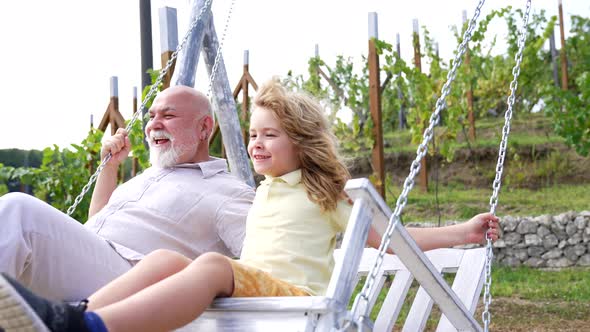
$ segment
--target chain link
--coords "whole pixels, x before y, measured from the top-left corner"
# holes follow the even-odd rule
[[[152,96],[157,92],[158,87],[163,80],[164,76],[167,74],[181,50],[185,47],[186,43],[204,14],[208,9],[210,11],[212,0],[207,0],[204,4],[195,20],[190,25],[183,39],[171,56],[157,78],[155,83],[151,87],[146,96],[143,100],[139,112],[134,113],[130,121],[124,129],[129,132],[134,123],[145,108],[147,103],[151,100]],[[70,217],[85,195],[89,190],[110,159],[112,158],[112,154],[109,152],[98,166],[94,174],[90,178],[87,184],[83,188],[80,194],[75,198],[74,203],[67,209],[67,213]],[[217,63],[221,47],[221,42],[218,48],[218,55],[215,60]],[[214,70],[217,68],[216,63],[214,63]],[[232,0],[232,8],[235,0]],[[226,30],[228,24],[226,21]],[[212,74],[214,77],[215,71]]]
[[[222,33],[222,37],[219,43],[216,56],[214,60],[214,64],[212,68],[212,72],[209,81],[207,96],[209,97],[211,93],[214,80],[216,76],[218,66],[221,59],[221,52],[225,39],[229,25],[230,20],[235,2],[235,0],[232,0],[228,12],[226,19],[224,28]]]
[[[410,173],[404,182],[403,190],[397,200],[395,210],[390,218],[388,226],[382,238],[378,256],[368,275],[364,285],[360,293],[356,297],[352,310],[355,314],[354,317],[358,317],[355,312],[359,310],[361,301],[365,302],[363,316],[369,316],[368,296],[372,291],[376,281],[376,275],[381,266],[385,254],[390,242],[393,231],[398,223],[403,209],[407,202],[407,197],[409,193],[414,185],[414,180],[421,167],[420,161],[424,158],[428,150],[428,145],[433,136],[434,128],[438,123],[440,119],[440,114],[446,105],[445,101],[450,92],[451,85],[455,78],[457,70],[463,60],[463,56],[467,49],[467,45],[471,38],[483,5],[486,0],[480,0],[469,23],[468,27],[464,33],[462,42],[458,47],[457,52],[454,58],[451,69],[447,74],[446,81],[441,90],[441,94],[435,105],[435,110],[430,118],[429,125],[423,134],[423,140],[417,149],[417,155],[410,167]]]
[[[495,178],[493,182],[493,193],[490,199],[490,213],[495,214],[500,189],[508,138],[510,131],[510,126],[518,83],[518,79],[520,72],[520,66],[522,61],[524,48],[527,35],[527,30],[529,17],[531,6],[531,0],[527,0],[522,26],[519,32],[518,45],[518,50],[515,56],[515,65],[512,71],[513,79],[510,85],[510,94],[507,100],[507,109],[505,113],[505,122],[502,131],[502,137],[499,149],[499,154],[497,162]],[[490,288],[492,282],[491,269],[493,258],[493,251],[491,238],[486,234],[486,250],[485,271],[484,294],[484,309],[482,314],[482,318],[484,325],[484,331],[489,331],[489,326],[491,322],[491,314],[489,309],[492,301]]]

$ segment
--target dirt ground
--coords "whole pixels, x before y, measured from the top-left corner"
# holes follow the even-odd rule
[[[590,303],[583,303],[561,302],[555,301],[542,303],[514,298],[494,298],[491,307],[491,318],[490,331],[497,332],[551,332],[555,331],[562,332],[585,332],[590,331]],[[435,331],[440,317],[440,312],[435,304],[432,311],[430,318],[424,331],[431,332]],[[474,317],[481,325],[481,317],[483,309],[483,305],[480,301]],[[402,330],[402,326],[395,325],[393,332],[397,332]]]
[[[575,331],[590,331],[590,303],[552,302],[545,302],[541,303],[519,299],[505,298],[497,298],[493,300],[491,307],[492,317],[490,331],[501,332],[520,332]],[[481,317],[482,305],[479,305],[476,316],[478,319]]]

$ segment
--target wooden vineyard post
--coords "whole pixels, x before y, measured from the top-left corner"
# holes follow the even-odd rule
[[[125,121],[119,110],[118,87],[118,79],[115,75],[110,78],[110,101],[98,127],[101,131],[106,132],[106,128],[110,126],[111,132],[111,136],[115,134],[118,128],[125,128]],[[124,177],[120,177],[121,180]]]
[[[249,115],[249,88],[250,84],[257,92],[258,86],[254,79],[251,75],[249,71],[249,51],[244,49],[243,66],[243,74],[235,88],[233,92],[233,97],[236,101],[241,91],[242,95],[242,103],[240,115],[240,119],[243,125],[247,122]],[[248,139],[248,132],[247,128],[242,128],[242,133],[245,145],[247,145]],[[218,130],[218,126],[216,126],[216,131]]]
[[[369,23],[368,59],[369,73],[369,104],[371,115],[373,122],[373,133],[374,143],[372,151],[372,158],[373,172],[376,177],[375,186],[380,195],[385,199],[385,183],[384,162],[383,139],[381,113],[380,78],[379,57],[376,48],[376,41],[378,38],[378,17],[376,12],[370,12],[368,17]]]
[[[402,130],[406,128],[406,119],[403,101],[404,95],[403,97],[403,92],[400,85],[398,85],[397,88],[398,98],[400,101],[400,109],[398,115],[398,120],[399,124],[398,126],[399,130]],[[396,32],[396,51],[398,59],[401,59],[401,51],[400,34]],[[397,74],[401,76],[401,72]]]
[[[562,86],[562,90],[568,90],[568,77],[567,58],[566,47],[564,27],[563,10],[562,5],[562,1],[560,0],[559,1],[558,9],[559,13],[559,24],[560,28],[561,46],[560,54],[561,62],[562,75],[561,80]]]
[[[473,107],[473,89],[472,85],[471,76],[472,71],[470,61],[471,63],[470,50],[467,45],[465,56],[465,64],[466,66],[468,83],[466,95],[467,99],[468,118],[469,126],[469,133],[468,131],[469,139],[473,142],[475,142],[476,136],[475,119]],[[467,22],[467,15],[466,11],[463,11],[463,24],[466,29]]]
[[[414,64],[418,71],[421,71],[421,53],[420,49],[419,28],[418,20],[414,18],[413,23],[413,36],[414,58]],[[428,181],[427,160],[427,156],[424,156],[421,161],[421,165],[419,177],[420,188],[424,192],[428,192]],[[418,119],[418,121],[426,121],[423,119]]]

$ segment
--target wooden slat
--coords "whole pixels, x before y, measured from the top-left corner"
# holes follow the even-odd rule
[[[463,257],[454,280],[452,289],[456,292],[457,296],[464,302],[468,309],[472,314],[475,312],[480,296],[484,281],[485,265],[485,248],[478,248],[464,251]],[[436,330],[437,332],[450,331],[456,331],[448,319],[443,315]]]
[[[438,273],[432,264],[425,256],[416,243],[401,224],[400,222],[393,231],[389,246],[398,256],[418,281],[428,292],[454,325],[460,329],[480,331],[481,327],[468,311],[465,306]],[[391,211],[382,199],[373,190],[371,194],[373,199],[381,212],[376,214],[372,226],[379,234],[384,234],[387,228]]]
[[[470,302],[465,302],[471,312],[474,312],[477,306],[478,301],[478,297],[472,296],[475,294],[479,295],[483,286],[485,269],[485,248],[477,248],[479,249],[466,250],[453,284],[453,289],[461,299],[470,300]],[[478,282],[473,282],[477,280]]]
[[[397,272],[379,313],[375,322],[374,331],[391,331],[398,317],[405,300],[410,287],[414,278],[408,270],[402,270]]]
[[[405,332],[423,331],[433,306],[433,301],[426,291],[423,287],[419,287],[411,307],[409,311],[402,331]]]
[[[386,275],[395,273],[395,277],[382,306],[374,326],[374,331],[391,331],[397,319],[403,304],[407,301],[406,296],[413,280],[412,275],[396,256],[392,255],[386,255],[382,265],[382,269]],[[426,256],[431,260],[438,271],[451,272],[455,272],[460,265],[465,252],[465,250],[453,249],[439,249],[426,252]],[[406,321],[405,329],[414,329],[421,330],[420,326],[422,326],[427,318],[432,306],[432,301],[423,289],[415,298],[414,303]],[[375,249],[367,248],[364,253],[363,260],[359,267],[359,274],[364,275],[370,270],[378,253]],[[465,264],[471,264],[471,260],[467,260]],[[423,309],[421,306],[427,306]],[[466,283],[470,282],[462,280]]]

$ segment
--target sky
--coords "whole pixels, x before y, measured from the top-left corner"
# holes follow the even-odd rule
[[[106,110],[109,100],[109,83],[111,75],[118,77],[120,111],[127,120],[132,116],[133,87],[141,86],[139,0],[105,0],[97,1],[75,0],[35,0],[23,1],[9,0],[0,2],[0,42],[3,50],[0,54],[3,76],[0,80],[0,148],[41,149],[56,144],[63,148],[81,141],[87,134],[92,114],[96,127]],[[457,45],[450,26],[461,24],[463,9],[470,18],[478,1],[415,0],[411,1],[375,0],[354,1],[350,0],[235,0],[222,52],[232,91],[242,74],[244,49],[249,51],[250,73],[259,84],[275,75],[284,76],[290,69],[295,74],[306,75],[308,58],[314,56],[317,43],[320,55],[329,65],[334,64],[337,54],[358,59],[367,52],[368,30],[368,12],[377,12],[379,38],[395,44],[396,33],[400,33],[402,56],[407,62],[412,59],[411,38],[413,19],[418,19],[420,26],[426,26],[440,46],[440,55],[448,61]],[[154,67],[161,68],[158,9],[165,6],[177,8],[179,39],[183,37],[189,22],[190,0],[151,0]],[[590,18],[590,3],[586,0],[563,0],[566,36],[570,28],[569,15],[574,14]],[[231,0],[213,0],[213,11],[217,34],[221,38]],[[483,8],[482,17],[492,9],[500,9],[510,4],[524,7],[526,1],[488,0]],[[545,10],[548,15],[557,15],[558,0],[535,0],[532,11]],[[202,59],[197,68],[196,88],[206,91],[208,83]],[[489,35],[497,34],[500,40],[506,34],[504,21],[494,21],[488,30]]]

